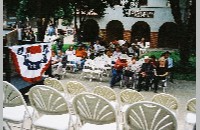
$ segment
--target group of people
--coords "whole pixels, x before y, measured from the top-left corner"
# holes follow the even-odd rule
[[[164,53],[157,60],[154,55],[150,57],[146,56],[144,58],[144,64],[140,61],[138,61],[139,54],[136,53],[141,53],[141,50],[136,50],[139,49],[141,49],[139,44],[142,44],[144,46],[145,41],[143,37],[142,39],[140,40],[144,42],[137,42],[137,38],[135,43],[131,44],[131,47],[126,41],[122,44],[118,44],[117,41],[114,45],[110,43],[107,47],[104,42],[101,41],[101,39],[97,39],[94,43],[90,43],[90,45],[79,44],[77,45],[77,49],[75,49],[73,45],[68,48],[65,52],[64,51],[63,53],[61,48],[57,53],[57,57],[54,53],[54,55],[52,59],[52,66],[60,66],[56,68],[60,68],[65,69],[67,63],[71,64],[71,68],[73,72],[83,69],[86,60],[88,59],[92,59],[92,60],[103,55],[107,56],[112,67],[112,75],[110,83],[110,87],[112,87],[112,89],[114,85],[121,80],[121,75],[123,75],[125,80],[129,80],[128,76],[129,77],[131,77],[136,76],[136,72],[137,73],[139,77],[138,79],[137,90],[140,91],[143,89],[147,91],[148,91],[152,84],[154,84],[154,92],[157,92],[158,86],[158,82],[166,78],[166,76],[170,74],[170,81],[173,82],[173,75],[172,71],[173,67],[173,60],[170,56],[170,52],[168,51]],[[128,87],[130,87],[129,84],[124,84]],[[136,45],[137,46],[139,47],[136,49]],[[130,51],[131,49],[132,47],[132,51]],[[57,52],[52,52],[55,53]]]
[[[129,63],[127,60],[127,56],[126,54],[122,54],[117,60],[114,65],[112,72],[112,78],[110,83],[110,87],[112,87],[118,82],[121,80],[122,74],[125,78],[125,80],[130,78],[126,78],[128,77],[133,77],[133,79],[136,79],[132,76],[136,76],[135,74],[137,73],[139,78],[138,79],[137,90],[140,91],[143,89],[147,91],[148,91],[150,86],[154,85],[154,92],[157,93],[158,88],[158,84],[160,80],[162,80],[166,79],[166,76],[170,75],[170,81],[173,82],[173,71],[172,73],[173,65],[173,60],[170,56],[170,52],[168,51],[166,51],[166,52],[162,54],[160,58],[157,60],[155,56],[153,54],[151,57],[147,56],[144,57],[144,63],[137,65],[139,64],[135,64],[138,62],[136,58],[137,57],[132,57],[131,61]],[[127,86],[128,88],[131,86]],[[127,82],[129,81],[124,81]]]

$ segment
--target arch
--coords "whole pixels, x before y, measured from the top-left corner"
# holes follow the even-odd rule
[[[108,23],[106,26],[106,33],[107,41],[110,42],[114,40],[119,40],[123,39],[123,35],[124,29],[122,22],[121,22],[118,20],[113,20],[109,22]]]
[[[160,27],[158,37],[158,47],[176,48],[178,48],[178,41],[177,43],[178,37],[178,27],[175,23],[171,22],[167,22],[165,23]]]
[[[137,22],[132,26],[131,33],[131,42],[135,41],[133,40],[137,38],[139,41],[141,38],[145,38],[147,40],[145,41],[150,41],[150,28],[149,24],[143,21],[139,21]]]
[[[83,27],[83,41],[87,42],[91,41],[91,42],[95,41],[98,37],[99,33],[99,26],[97,22],[95,20],[91,19],[88,19],[84,22]]]

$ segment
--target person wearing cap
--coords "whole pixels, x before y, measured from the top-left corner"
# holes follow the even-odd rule
[[[167,65],[169,73],[170,80],[169,81],[173,83],[173,59],[169,56],[172,54],[168,51],[166,51],[163,55],[164,57],[167,61]]]
[[[158,85],[159,81],[161,80],[165,80],[167,75],[168,75],[168,69],[166,65],[166,61],[164,57],[160,57],[158,61],[159,61],[158,65],[155,70],[154,73],[155,77],[154,78],[154,92],[157,93]]]
[[[112,76],[110,84],[110,86],[112,89],[114,85],[121,80],[122,71],[124,67],[127,67],[127,60],[128,56],[126,54],[122,54],[115,63],[115,64],[112,70]]]
[[[145,89],[143,90],[148,91],[150,86],[150,81],[153,77],[153,71],[154,67],[153,66],[150,62],[150,60],[149,56],[145,56],[144,58],[144,62],[141,67],[141,70],[139,72],[139,79],[138,84],[137,88],[138,86],[138,91],[142,91],[140,90]],[[145,81],[145,85],[144,88],[143,88],[142,83],[144,80]]]

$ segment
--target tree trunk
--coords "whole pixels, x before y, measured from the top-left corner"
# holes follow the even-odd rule
[[[38,41],[43,41],[44,39],[45,34],[49,20],[49,18],[47,17],[45,18],[38,18],[37,22],[38,32]]]
[[[186,21],[182,21],[181,16],[182,18],[181,9],[179,5],[180,4],[180,0],[170,0],[171,7],[173,16],[174,16],[174,19],[178,26],[178,43],[179,41],[178,45],[180,45],[180,54],[181,64],[187,64],[189,60],[190,52],[190,46],[188,40],[187,26],[185,25]]]

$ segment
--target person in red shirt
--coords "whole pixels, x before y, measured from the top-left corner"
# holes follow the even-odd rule
[[[122,71],[124,67],[127,67],[127,63],[128,65],[127,60],[128,56],[126,54],[122,54],[117,61],[116,61],[114,66],[112,70],[112,76],[110,84],[110,86],[112,89],[115,84],[116,83],[120,81],[121,79]]]

